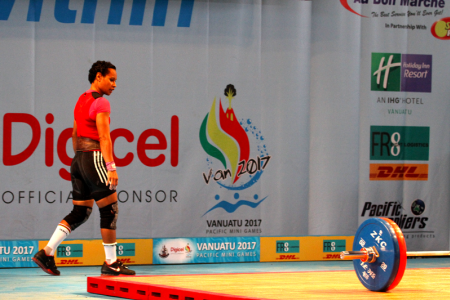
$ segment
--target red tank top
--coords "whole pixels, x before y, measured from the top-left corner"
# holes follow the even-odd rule
[[[97,113],[104,112],[110,112],[109,102],[98,93],[92,90],[88,90],[80,96],[78,100],[74,110],[74,114],[75,120],[77,124],[77,136],[86,137],[95,140],[99,141],[99,136],[96,124],[96,117]],[[96,105],[96,101],[100,103],[100,105]]]

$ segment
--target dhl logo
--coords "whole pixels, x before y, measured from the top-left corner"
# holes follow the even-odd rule
[[[281,256],[275,259],[280,260],[295,260],[300,259],[294,255],[279,255]]]
[[[424,181],[428,181],[428,164],[370,164],[370,180],[397,180],[402,181],[407,180]]]
[[[71,260],[67,260],[63,259],[64,260],[61,260],[59,264],[64,265],[76,265],[83,264],[83,262],[79,262],[78,259]]]
[[[131,261],[131,259],[129,258],[119,258],[116,260],[120,261],[125,264],[130,264],[135,263],[135,261]]]
[[[323,259],[340,259],[340,254],[327,254],[325,258],[324,256]]]

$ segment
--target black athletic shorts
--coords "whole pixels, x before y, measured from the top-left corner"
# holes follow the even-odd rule
[[[71,165],[71,178],[73,190],[73,200],[78,201],[94,199],[96,201],[100,200],[114,193],[116,190],[110,190],[108,185],[106,185],[107,177],[107,171],[105,162],[101,153],[101,151],[77,151]]]

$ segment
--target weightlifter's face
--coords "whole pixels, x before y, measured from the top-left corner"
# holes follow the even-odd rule
[[[100,93],[105,94],[109,96],[114,90],[116,87],[117,73],[115,69],[110,68],[108,74],[105,76],[101,76],[103,75],[99,72],[98,71],[96,78],[97,82],[97,86],[99,90]]]

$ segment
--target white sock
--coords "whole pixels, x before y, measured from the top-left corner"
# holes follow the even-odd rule
[[[116,253],[116,248],[117,244],[116,242],[114,243],[109,243],[111,244],[103,243],[103,244],[105,252],[106,262],[107,264],[111,264],[115,262],[117,260]]]
[[[62,242],[70,233],[71,232],[69,228],[67,226],[60,223],[56,228],[56,229],[49,241],[46,247],[44,248],[47,255],[54,256],[54,253],[57,248]],[[50,253],[47,252],[50,250]]]

